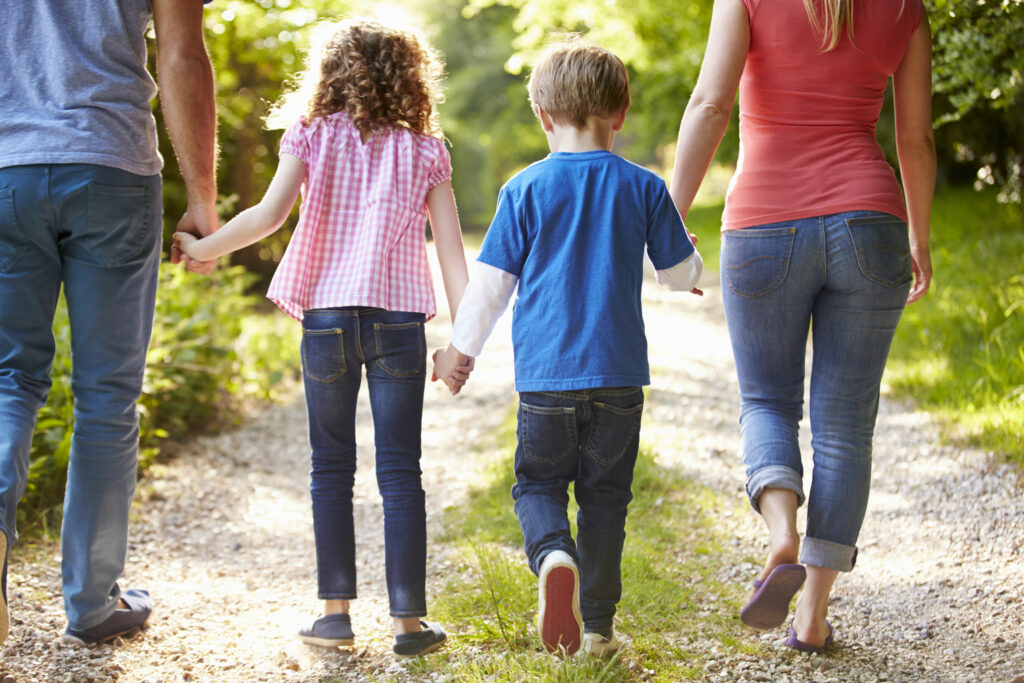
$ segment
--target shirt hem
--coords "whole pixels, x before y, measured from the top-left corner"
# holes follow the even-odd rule
[[[851,205],[847,204],[818,207],[811,207],[807,209],[796,211],[781,211],[743,219],[726,221],[723,214],[722,232],[739,229],[777,223],[792,220],[797,220],[854,211],[878,211],[896,216],[905,222],[909,222],[905,206],[898,208],[888,203],[866,201]]]
[[[516,392],[545,391],[566,391],[598,388],[646,386],[650,384],[650,375],[621,375],[619,376],[604,376],[563,379],[549,379],[515,380],[515,388]]]
[[[7,168],[15,166],[38,165],[84,164],[111,167],[141,176],[150,176],[159,174],[164,166],[161,158],[150,162],[133,161],[113,156],[101,154],[55,154],[51,152],[43,153],[22,154],[0,157],[0,168]]]

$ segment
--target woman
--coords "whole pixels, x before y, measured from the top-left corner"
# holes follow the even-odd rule
[[[936,167],[930,109],[930,33],[920,0],[715,0],[705,61],[681,125],[670,193],[684,218],[727,126],[737,87],[740,93],[740,156],[726,199],[721,256],[723,299],[740,385],[742,444],[750,503],[765,519],[769,534],[769,556],[741,619],[756,628],[775,628],[787,619],[790,599],[804,583],[786,644],[797,650],[819,651],[833,640],[827,617],[829,595],[839,572],[853,569],[869,490],[872,442],[881,378],[891,340],[904,305],[922,297],[930,286],[929,222]],[[805,499],[797,432],[803,405],[805,352],[808,328],[813,336],[810,412],[814,469],[808,501],[807,527],[802,549],[795,514]],[[876,141],[875,130],[889,76],[893,79],[897,143],[903,190]]]

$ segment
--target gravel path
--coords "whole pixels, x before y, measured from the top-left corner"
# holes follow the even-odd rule
[[[140,484],[124,587],[146,587],[154,594],[158,607],[146,631],[128,642],[94,647],[63,646],[58,639],[64,627],[56,544],[18,545],[10,559],[11,635],[0,651],[0,683],[37,681],[224,682],[409,679],[389,656],[391,637],[383,575],[382,519],[372,466],[372,429],[365,399],[360,409],[360,463],[355,489],[361,598],[352,607],[359,647],[350,653],[303,646],[292,634],[317,611],[304,405],[299,393],[288,404],[266,408],[238,429],[191,443],[170,463],[153,468]],[[831,610],[839,647],[830,657],[797,656],[782,647],[783,628],[767,634],[737,633],[741,639],[762,639],[779,652],[769,663],[753,655],[712,654],[704,674],[708,681],[1024,681],[1024,481],[1014,468],[994,464],[985,453],[943,445],[931,420],[906,405],[883,399],[876,441],[874,484],[856,572],[840,577]],[[723,511],[723,524],[752,559],[765,553],[763,525],[744,503],[738,446],[736,387],[717,285],[711,284],[704,298],[664,292],[651,284],[644,292],[653,379],[642,438],[658,452],[661,465],[671,466],[725,494],[736,504]],[[428,524],[435,532],[441,510],[458,505],[488,462],[493,435],[514,400],[507,316],[502,320],[464,393],[453,401],[439,384],[428,384],[424,420],[424,479],[428,497]],[[430,545],[428,582],[446,574],[446,548]],[[758,569],[755,563],[725,569],[723,577],[746,586]],[[427,326],[430,347],[440,344],[450,324],[441,317]]]

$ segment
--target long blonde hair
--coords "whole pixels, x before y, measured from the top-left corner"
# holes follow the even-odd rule
[[[819,11],[814,0],[803,0],[804,7],[810,22],[814,30],[822,33],[822,51],[829,52],[837,47],[844,29],[852,44],[854,37],[854,30],[852,18],[853,10],[853,0],[820,0],[821,11]]]

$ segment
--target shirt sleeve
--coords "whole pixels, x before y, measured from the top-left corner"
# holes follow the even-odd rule
[[[450,155],[443,141],[436,139],[436,145],[431,145],[435,152],[433,158],[427,171],[428,185],[432,188],[450,179],[452,174],[452,169]]]
[[[310,165],[310,151],[307,126],[300,120],[288,127],[283,135],[281,140],[279,153],[287,153],[297,157],[305,163],[308,169]]]
[[[648,219],[647,253],[656,270],[666,270],[680,263],[696,252],[688,233],[663,181],[659,177]]]
[[[699,253],[695,250],[691,255],[679,263],[667,269],[655,271],[658,284],[673,291],[689,291],[698,285],[703,269],[703,262]]]
[[[478,261],[475,265],[473,274],[466,288],[454,322],[451,343],[461,353],[474,358],[480,354],[497,321],[505,310],[518,282],[518,278],[511,274],[502,270]]]
[[[506,183],[499,193],[495,215],[485,236],[478,259],[480,261],[511,274],[516,277],[520,277],[528,249],[528,241],[526,229],[519,217],[513,192]]]

